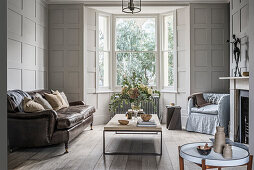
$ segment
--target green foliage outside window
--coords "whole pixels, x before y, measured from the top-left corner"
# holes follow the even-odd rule
[[[116,48],[117,70],[117,85],[121,85],[123,81],[123,77],[129,77],[134,72],[140,77],[142,77],[142,83],[148,85],[155,85],[155,66],[156,64],[155,59],[156,43],[155,26],[156,26],[154,18],[118,18],[116,22]]]

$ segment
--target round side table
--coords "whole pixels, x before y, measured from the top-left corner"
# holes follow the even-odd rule
[[[201,143],[191,143],[180,146],[179,147],[179,160],[180,170],[184,170],[184,159],[194,163],[201,167],[202,169],[203,170],[214,168],[218,168],[218,170],[221,170],[222,168],[231,167],[235,167],[240,166],[247,165],[247,170],[252,170],[252,164],[253,156],[249,154],[249,152],[241,148],[234,146],[232,146],[232,159],[224,159],[222,155],[223,154],[215,153],[213,149],[212,150],[210,154],[206,156],[202,155],[199,154],[196,148],[201,145],[205,145],[207,143],[203,142],[199,142]],[[209,147],[213,145],[213,143],[208,143]]]

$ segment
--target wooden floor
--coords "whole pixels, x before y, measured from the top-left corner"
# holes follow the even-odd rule
[[[102,132],[103,126],[95,126],[93,130],[86,130],[74,140],[70,143],[69,152],[68,154],[63,154],[64,150],[64,146],[62,145],[40,148],[26,149],[20,149],[8,155],[8,163],[9,169],[21,169],[28,170],[32,169],[39,170],[53,170],[58,169],[79,170],[77,169],[88,170],[92,169],[99,170],[109,169],[114,170],[120,170],[124,169],[129,170],[154,170],[156,169],[179,170],[178,161],[178,151],[177,146],[187,143],[202,141],[208,141],[211,136],[198,133],[192,133],[184,131],[178,131],[168,130],[163,126],[163,156],[129,156],[123,155],[117,156],[109,155],[103,156],[102,151]],[[106,151],[119,151],[144,152],[159,151],[160,135],[132,135],[109,133],[106,137]],[[200,170],[200,168],[193,164],[185,161],[185,170]],[[234,170],[246,169],[246,167],[236,168],[227,168],[227,170],[231,169]]]

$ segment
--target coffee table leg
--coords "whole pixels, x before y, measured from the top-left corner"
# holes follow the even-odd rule
[[[252,170],[252,165],[253,159],[253,155],[250,155],[249,157],[249,161],[247,165],[247,170]]]
[[[103,154],[105,154],[105,131],[103,129]]]
[[[205,159],[203,159],[202,162],[202,170],[206,170]]]
[[[160,143],[161,141],[160,152],[160,156],[162,156],[162,144],[163,146],[162,137],[162,131],[160,132],[161,134],[161,139]]]
[[[179,164],[180,170],[184,170],[184,161],[182,157],[180,156],[180,152],[181,146],[178,146],[179,156]]]

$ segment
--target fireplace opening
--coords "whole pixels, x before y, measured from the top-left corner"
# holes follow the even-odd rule
[[[245,90],[240,90],[239,101],[239,119],[238,136],[238,142],[240,142],[245,144],[249,144],[249,92]]]

